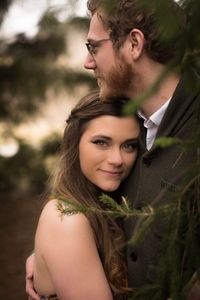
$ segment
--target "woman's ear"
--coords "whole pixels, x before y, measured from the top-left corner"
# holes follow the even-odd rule
[[[141,30],[134,28],[136,29],[131,30],[131,32],[129,34],[129,40],[131,51],[132,59],[135,60],[136,60],[141,57],[141,55],[144,49],[145,40],[143,32]]]

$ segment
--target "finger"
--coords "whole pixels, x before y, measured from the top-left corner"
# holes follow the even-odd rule
[[[33,276],[30,272],[30,274],[27,273],[25,279],[28,280],[33,280]]]
[[[40,300],[40,297],[35,293],[31,293],[31,290],[30,293],[28,297],[28,300]]]
[[[36,292],[32,289],[27,289],[26,291],[29,296],[28,300],[30,297],[30,300],[40,300],[40,298],[37,293],[34,293]]]
[[[25,267],[27,276],[28,275],[32,275],[33,273],[33,263],[35,254],[33,252],[26,260]]]
[[[30,279],[26,278],[26,293],[27,293],[29,297],[28,300],[30,297],[30,300],[40,300],[40,297],[39,296],[35,291],[33,287],[33,283],[32,279]]]

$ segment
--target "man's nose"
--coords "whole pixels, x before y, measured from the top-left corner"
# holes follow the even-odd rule
[[[84,63],[84,67],[85,69],[89,69],[92,70],[96,68],[96,63],[94,59],[90,53],[88,53],[85,59]]]
[[[121,166],[123,163],[123,157],[121,152],[120,149],[116,148],[117,149],[111,149],[113,150],[109,151],[108,156],[108,160],[109,164],[111,164],[117,166]]]

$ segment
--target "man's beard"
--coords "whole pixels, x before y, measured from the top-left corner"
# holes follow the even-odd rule
[[[105,88],[100,89],[100,97],[104,100],[111,100],[116,98],[129,99],[131,98],[131,92],[133,88],[133,84],[135,76],[135,72],[133,70],[132,65],[126,62],[123,56],[122,58],[122,55],[119,59],[119,56],[116,62],[116,66],[111,69],[108,74],[103,80],[103,85],[105,85]]]

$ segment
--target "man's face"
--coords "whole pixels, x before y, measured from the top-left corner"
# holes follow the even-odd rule
[[[125,50],[124,51],[123,46],[118,50],[114,49],[112,41],[109,38],[109,32],[104,28],[102,23],[96,12],[92,17],[88,34],[87,38],[88,42],[88,48],[89,52],[85,60],[84,67],[87,69],[93,70],[99,86],[100,90],[100,96],[104,98],[105,97],[130,97],[131,95],[132,83],[134,74],[131,63],[127,61]]]

